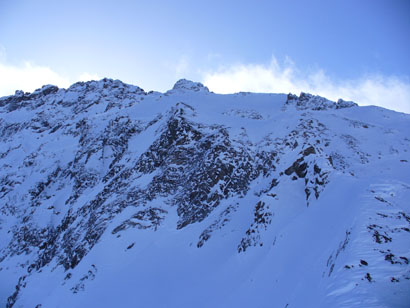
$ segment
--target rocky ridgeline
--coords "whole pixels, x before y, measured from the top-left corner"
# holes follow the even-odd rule
[[[350,101],[345,101],[340,99],[336,102],[331,101],[323,97],[317,96],[307,93],[302,92],[299,97],[293,94],[289,94],[287,100],[286,105],[294,105],[297,109],[302,110],[323,110],[336,109],[349,108],[359,106],[355,103]]]

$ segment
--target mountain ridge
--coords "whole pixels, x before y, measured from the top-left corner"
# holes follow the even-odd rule
[[[0,270],[3,302],[7,297],[7,307],[40,305],[44,307],[174,306],[223,307],[235,305],[270,307],[343,307],[393,305],[405,307],[410,288],[409,247],[410,208],[405,201],[410,195],[410,185],[408,160],[410,116],[376,107],[360,107],[354,103],[341,100],[333,102],[319,96],[303,93],[299,95],[239,93],[227,95],[212,94],[203,84],[181,79],[166,93],[148,92],[118,80],[102,79],[101,81],[79,82],[64,90],[48,85],[29,94],[17,90],[16,95],[0,98],[0,164],[3,170],[0,180],[0,233],[3,240],[0,249]],[[182,296],[178,289],[191,291]],[[151,295],[157,293],[162,295],[154,300]],[[146,268],[131,266],[136,262]]]

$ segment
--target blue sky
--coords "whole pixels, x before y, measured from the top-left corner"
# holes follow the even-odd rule
[[[306,91],[336,99],[340,97],[354,100],[362,104],[375,104],[410,113],[410,0],[260,1],[76,1],[42,1],[0,0],[0,95],[12,94],[18,88],[29,92],[47,82],[65,87],[78,80],[98,79],[104,77],[117,78],[149,90],[164,91],[171,88],[177,79],[182,77],[203,82],[216,92],[226,93],[240,91],[275,92],[295,92]]]

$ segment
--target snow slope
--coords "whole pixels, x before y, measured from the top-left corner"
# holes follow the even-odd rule
[[[202,84],[180,79],[167,93],[149,92],[117,80],[104,80],[76,83],[66,90],[48,85],[31,93],[16,92],[14,96],[0,98],[0,306],[15,307],[281,307],[410,307],[410,115],[375,107],[359,107],[354,103],[340,100],[336,103],[323,98],[304,93],[300,95],[241,93],[222,95],[212,93]]]

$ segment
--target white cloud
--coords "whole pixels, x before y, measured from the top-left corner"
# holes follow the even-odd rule
[[[66,88],[76,81],[87,81],[93,79],[100,79],[97,75],[93,74],[85,73],[80,74],[77,78],[72,79],[65,76],[62,76],[48,67],[35,65],[29,62],[24,62],[22,65],[16,66],[11,65],[4,62],[0,61],[0,97],[14,94],[15,90],[22,90],[26,92],[31,92],[40,87],[46,84],[51,84]]]
[[[203,83],[216,93],[232,93],[242,91],[256,92],[289,93],[289,92],[298,94],[303,91],[323,96],[333,100],[340,98],[354,101],[361,105],[375,105],[403,112],[410,113],[410,81],[398,78],[399,77],[377,75],[360,77],[354,80],[334,80],[327,75],[323,70],[318,69],[307,74],[303,74],[290,59],[286,59],[281,66],[274,57],[269,65],[253,64],[239,64],[225,67],[213,72],[206,72],[203,76]]]
[[[78,78],[75,82],[78,81],[82,81],[99,80],[103,78],[96,74],[92,74],[85,72],[81,74],[80,74]]]
[[[46,84],[54,84],[58,86],[65,87],[69,86],[70,84],[69,80],[59,75],[48,67],[37,66],[30,63],[30,62],[26,62],[20,66],[14,66],[0,63],[0,96],[14,94],[15,89],[30,92]]]

